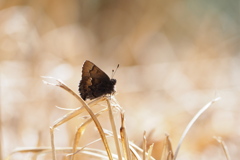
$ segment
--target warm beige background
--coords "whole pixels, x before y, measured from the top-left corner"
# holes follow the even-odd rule
[[[219,96],[223,98],[205,112],[190,131],[182,146],[179,155],[179,160],[198,159],[225,159],[220,146],[212,136],[221,136],[229,149],[232,159],[239,157],[240,131],[239,107],[240,103],[240,53],[240,39],[239,34],[240,28],[239,1],[210,0],[197,1],[193,0],[160,1],[146,1],[142,0],[134,1],[94,0],[37,0],[33,1],[21,0],[10,1],[6,0],[1,0],[0,23],[0,64],[1,114],[3,135],[1,141],[4,158],[17,147],[50,146],[49,135],[49,126],[67,111],[58,110],[55,106],[74,108],[79,107],[79,103],[61,89],[43,84],[41,76],[50,76],[61,79],[76,92],[81,75],[81,66],[86,59],[91,60],[108,74],[120,63],[120,67],[115,76],[117,83],[117,99],[125,110],[129,139],[141,145],[143,131],[152,132],[151,142],[160,142],[166,132],[171,136],[174,150],[181,135],[187,124],[197,111],[213,98]],[[60,127],[56,134],[56,146],[61,147],[70,145],[79,118]],[[81,145],[85,144],[99,137],[92,124],[86,132],[86,137],[82,140]],[[101,117],[102,123],[108,122],[107,118]],[[118,121],[120,116],[116,115]]]

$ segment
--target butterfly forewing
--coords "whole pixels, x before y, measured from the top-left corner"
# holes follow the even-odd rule
[[[82,72],[82,79],[80,82],[79,87],[79,91],[81,96],[84,100],[89,99],[93,99],[101,96],[106,94],[110,94],[114,92],[114,86],[116,82],[116,80],[114,79],[110,79],[106,73],[105,73],[93,63],[87,60],[83,65]]]
[[[99,68],[97,66],[91,62],[87,60],[86,62],[85,60],[85,62],[82,69],[82,75],[83,73],[82,77],[88,77],[102,79],[106,79],[110,80],[110,79],[106,73],[105,73]]]

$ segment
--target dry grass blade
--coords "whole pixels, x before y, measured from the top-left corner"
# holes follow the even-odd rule
[[[85,151],[80,152],[87,155],[90,155],[91,157],[95,157],[102,160],[109,160],[109,157],[104,155],[103,156],[103,152],[101,153],[90,151],[92,152]],[[116,158],[118,157],[114,158],[114,159],[118,159]]]
[[[137,146],[132,142],[127,141],[129,144],[129,153],[131,156],[131,159],[135,159],[134,158],[138,160],[142,160],[141,156],[140,156],[136,150],[133,148],[137,148],[138,151],[143,152],[143,150]],[[105,130],[104,130],[107,135],[109,135],[113,136],[113,133],[111,131]],[[155,158],[151,157],[150,156],[151,160],[155,160],[153,159]],[[120,138],[119,136],[118,138],[122,140],[121,136]],[[125,129],[121,130],[124,131],[124,130]],[[120,133],[122,134],[121,131]],[[122,144],[124,143],[123,141]],[[130,153],[131,151],[131,154]]]
[[[137,148],[138,151],[143,152],[143,150],[137,146],[132,142],[129,142],[127,139],[127,141],[129,148],[129,150],[128,148],[130,158],[133,159],[142,160],[141,156],[140,156],[136,150],[133,148]],[[123,135],[122,137],[123,132],[127,132],[125,130],[125,128],[122,128],[120,131],[121,137],[117,137],[121,140],[123,146],[123,143],[126,143],[124,142],[123,141]],[[105,133],[107,133],[109,135],[113,136],[113,133],[111,131],[105,130],[104,129]],[[153,156],[152,158],[151,156],[151,160],[154,160]],[[125,156],[125,152],[123,151],[124,152],[124,156]],[[131,151],[131,155],[130,153]],[[124,147],[123,148],[124,150]]]
[[[202,108],[201,108],[189,123],[183,133],[178,145],[176,150],[175,153],[174,160],[175,160],[178,154],[180,148],[183,141],[186,136],[186,135],[192,126],[202,113],[204,113],[204,111],[205,111],[215,102],[221,99],[219,98],[221,97],[219,97],[214,99],[208,103]]]
[[[83,148],[85,149],[81,151],[81,154],[91,155],[90,156],[105,160],[109,160],[108,156],[107,156],[105,151],[97,149],[89,148]],[[118,156],[113,154],[113,156],[114,160],[115,160],[119,159],[116,157]]]
[[[40,152],[48,150],[50,151],[52,149],[49,147],[36,147],[38,148],[31,147],[27,148],[29,147],[25,148],[26,147],[22,148],[18,148],[14,150],[11,154],[13,154],[19,152],[23,153],[26,152]]]
[[[134,146],[133,148],[130,144],[129,148],[132,154],[132,158],[133,157],[132,159],[136,160],[134,159],[138,160],[141,160],[141,157],[134,148]]]
[[[52,148],[50,147],[21,147],[23,148],[18,148],[16,149],[12,152],[11,153],[5,160],[10,160],[12,155],[16,153],[34,153],[38,154],[34,157],[37,157],[39,154],[44,154],[52,152]],[[73,149],[70,147],[65,147],[63,148],[58,148],[57,151],[65,152],[69,152]],[[32,159],[34,159],[33,157]],[[34,158],[36,159],[38,158]]]
[[[90,118],[88,118],[84,123],[79,126],[81,127],[78,127],[77,131],[76,131],[73,144],[73,148],[72,153],[75,153],[77,149],[77,145],[79,144],[80,139],[84,132],[88,124],[92,122],[92,119]],[[104,109],[94,115],[97,117],[100,116],[103,112],[107,110],[107,108]],[[75,156],[75,154],[73,154],[71,158],[73,160],[74,160]]]
[[[221,144],[223,150],[227,160],[231,160],[228,149],[226,145],[222,139],[221,137],[214,137],[218,142],[219,143]]]
[[[173,152],[171,140],[170,139],[168,134],[166,137],[167,151],[168,152],[167,155],[167,160],[173,160],[174,157]]]
[[[131,142],[128,143],[130,143],[130,147],[129,147],[131,151],[131,153],[133,153],[135,158],[141,160],[140,156],[137,154],[137,151],[141,152],[142,153],[143,153],[143,149],[140,148],[135,144]],[[156,160],[152,157],[150,157],[151,160]],[[147,153],[146,153],[147,155],[149,154]]]
[[[52,128],[55,128],[66,122],[82,113],[85,111],[83,107],[80,107],[72,110],[70,110],[72,111],[68,113],[54,122],[54,126],[53,124]],[[95,100],[90,102],[88,105],[91,107],[102,101],[102,99],[97,99]]]
[[[100,158],[109,159],[105,151],[103,150],[96,149],[90,148],[88,148],[85,146],[86,147],[78,148],[77,149],[82,152],[80,153],[83,154],[88,155]],[[40,147],[36,148],[25,148],[21,149],[21,148],[12,153],[12,154],[18,152],[24,153],[27,152],[36,152],[36,153],[40,152],[41,154],[46,153],[47,153],[51,152],[51,148],[49,147]],[[72,147],[62,147],[64,148],[60,148],[56,149],[56,151],[69,153],[70,152],[72,151]],[[117,159],[117,156],[113,154],[114,159]],[[102,140],[100,139],[96,140],[98,141]],[[73,155],[71,154],[73,153],[69,154],[69,155]],[[90,145],[89,143],[88,145]]]
[[[3,143],[2,138],[2,123],[3,125],[2,120],[2,115],[1,117],[2,114],[2,110],[1,112],[2,106],[2,98],[1,100],[2,96],[2,87],[1,78],[1,74],[0,76],[0,159],[3,159],[2,152],[2,141]]]
[[[75,97],[80,102],[91,117],[93,120],[98,130],[104,145],[106,151],[110,160],[114,159],[112,157],[112,156],[109,145],[108,144],[107,140],[104,133],[100,123],[96,117],[93,112],[83,99],[79,96],[63,83],[59,80],[55,79],[54,80],[58,83],[56,84],[49,83],[45,81],[44,82],[51,85],[58,86],[61,88],[62,88],[67,91]],[[54,132],[53,128],[50,128],[52,148],[53,152],[53,160],[57,159],[56,158],[55,148],[54,143]],[[105,100],[105,98],[103,98],[101,99]],[[43,78],[47,78],[49,77],[45,77]],[[54,79],[52,78],[51,78],[49,79]],[[59,123],[61,123],[60,121]]]
[[[64,123],[77,116],[83,112],[84,110],[84,108],[82,107],[78,107],[80,108],[75,108],[77,109],[73,110],[57,120],[57,121],[54,122],[53,126],[50,127],[51,142],[53,153],[54,151],[53,155],[54,154],[53,156],[55,157],[55,152],[54,137],[54,129]],[[93,106],[99,102],[103,100],[99,99],[96,99],[96,100],[89,103],[90,106]]]
[[[67,156],[71,156],[78,153],[83,151],[86,147],[90,146],[90,145],[95,143],[101,141],[101,138],[97,139],[87,144],[79,149],[79,147],[76,148],[76,152],[68,154]],[[109,137],[113,137],[111,136],[105,136],[108,138]]]
[[[146,136],[146,131],[144,131],[143,138],[143,160],[147,159],[146,158],[146,147],[147,143]]]
[[[172,144],[168,134],[165,134],[166,137],[162,153],[162,155],[161,159],[164,160],[173,160],[174,157],[172,148]]]
[[[154,145],[155,144],[151,144],[148,150],[148,153],[147,160],[150,160],[151,158],[152,153]]]
[[[117,152],[118,156],[118,159],[121,160],[122,160],[122,157],[119,143],[118,136],[115,123],[114,120],[112,109],[111,103],[110,103],[109,99],[106,99],[108,105],[109,117],[112,129],[114,139]]]
[[[121,112],[121,123],[120,132],[122,145],[125,159],[127,160],[131,160],[130,151],[129,147],[128,138],[126,133],[125,122],[124,114],[125,113]]]

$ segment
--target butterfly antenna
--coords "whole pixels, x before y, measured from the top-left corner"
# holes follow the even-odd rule
[[[113,77],[114,76],[116,72],[119,67],[119,63],[114,71],[113,69],[112,72],[112,79]]]

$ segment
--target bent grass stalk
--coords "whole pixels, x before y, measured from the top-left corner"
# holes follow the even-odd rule
[[[96,126],[102,139],[106,151],[110,160],[114,159],[112,157],[112,156],[109,145],[108,144],[107,140],[103,131],[102,127],[100,123],[96,117],[93,112],[84,100],[74,92],[62,82],[60,80],[56,79],[55,79],[57,82],[57,84],[47,83],[49,82],[43,81],[47,84],[51,85],[58,86],[69,92],[71,94],[81,103],[87,112],[88,112]],[[71,114],[70,117],[64,117],[65,119],[61,120],[56,123],[51,127],[50,128],[51,140],[52,150],[53,160],[56,160],[56,155],[54,141],[54,129],[58,126],[66,122],[66,118],[67,119],[70,119],[74,117]],[[73,114],[75,113],[70,112]],[[44,77],[47,78],[49,77]]]
[[[176,150],[174,156],[174,160],[176,160],[176,158],[177,156],[183,141],[190,129],[196,121],[200,116],[201,115],[215,102],[221,99],[219,98],[221,97],[218,97],[214,99],[208,103],[197,112],[197,113],[189,123],[184,131],[182,135],[182,137],[181,137]]]

